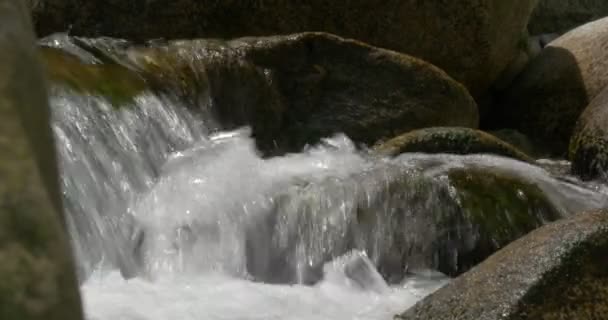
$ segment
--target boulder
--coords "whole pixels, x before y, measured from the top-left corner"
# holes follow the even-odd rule
[[[513,146],[489,134],[482,131],[468,128],[448,127],[436,127],[416,130],[392,139],[375,147],[375,151],[384,155],[394,156],[408,152],[432,153],[471,154],[491,154],[500,155],[528,162],[533,162],[534,160]]]
[[[58,185],[54,146],[49,121],[49,113],[41,69],[36,55],[32,26],[23,0],[0,0],[0,103],[0,262],[0,318],[9,320],[24,319],[74,320],[83,318],[72,258],[62,219],[60,191]]]
[[[463,273],[506,245],[547,222],[556,220],[571,212],[573,208],[563,206],[556,198],[564,197],[557,181],[548,179],[543,170],[524,163],[508,159],[492,159],[493,167],[485,167],[480,155],[478,159],[452,155],[404,155],[390,162],[410,162],[414,168],[402,165],[375,168],[343,179],[330,179],[282,189],[272,202],[274,206],[266,223],[254,226],[248,233],[248,273],[258,280],[266,282],[298,282],[315,283],[322,275],[321,266],[353,249],[365,250],[382,275],[391,283],[399,283],[408,270],[433,268],[452,276]],[[581,197],[583,203],[572,205],[576,211],[591,204],[590,198]],[[576,199],[581,193],[564,188],[569,196]],[[510,171],[505,164],[518,168]],[[302,227],[311,232],[301,233]],[[496,168],[497,161],[503,163]]]
[[[563,33],[586,23],[603,17],[608,16],[608,2],[601,0],[540,0],[533,12],[529,22],[528,28],[531,34],[535,35],[555,33]]]
[[[134,70],[157,92],[177,97],[188,106],[202,110],[209,110],[225,130],[247,125],[251,126],[259,148],[267,152],[300,150],[304,145],[318,142],[320,138],[342,131],[358,143],[370,144],[415,129],[432,126],[478,127],[478,113],[476,104],[465,88],[439,69],[421,60],[399,53],[369,46],[363,43],[323,33],[305,33],[285,36],[236,39],[232,41],[202,40],[159,42],[147,45],[114,46],[109,39],[79,39],[79,46]],[[104,65],[90,67],[99,69]]]
[[[608,51],[605,47],[608,43],[608,17],[582,26],[558,38],[545,47],[541,54],[531,61],[523,72],[499,98],[495,112],[486,115],[482,121],[485,128],[513,128],[527,135],[537,144],[545,147],[554,155],[561,156],[566,155],[569,141],[577,119],[588,104],[608,83]]]
[[[608,211],[597,211],[580,214],[543,227],[514,242],[487,259],[481,264],[423,300],[401,315],[396,319],[471,320],[530,319],[603,319],[608,312],[608,262],[605,253],[608,248]]]
[[[447,2],[442,0],[422,1],[395,1],[363,0],[347,3],[316,0],[301,2],[253,1],[181,0],[130,1],[114,0],[39,0],[32,3],[34,17],[39,35],[44,36],[54,32],[69,32],[74,35],[93,37],[108,36],[138,40],[162,38],[176,39],[209,38],[231,38],[247,36],[264,36],[312,31],[322,31],[360,40],[376,46],[391,49],[418,57],[440,67],[469,88],[474,95],[481,92],[490,85],[517,55],[522,43],[526,40],[525,32],[529,17],[537,0],[467,0]]]
[[[604,179],[608,179],[608,127],[608,87],[597,96],[585,110],[579,119],[570,142],[569,157],[572,162],[571,171],[585,180],[589,180],[599,178]]]

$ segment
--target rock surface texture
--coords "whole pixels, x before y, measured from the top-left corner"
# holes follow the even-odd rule
[[[362,0],[346,2],[310,1],[262,1],[170,0],[140,1],[106,0],[38,0],[31,3],[39,36],[70,30],[70,34],[89,37],[108,36],[139,40],[162,38],[177,39],[208,38],[233,38],[247,36],[263,36],[311,31],[323,31],[405,53],[420,58],[438,66],[469,88],[474,95],[483,92],[517,56],[525,37],[528,20],[537,0],[467,0],[455,1],[435,0],[429,1],[407,0]]]
[[[267,151],[276,148],[283,151],[295,151],[324,137],[343,132],[356,142],[370,144],[416,129],[432,126],[447,126],[478,127],[478,112],[476,104],[465,88],[442,71],[430,64],[413,57],[324,33],[303,33],[285,36],[240,38],[230,41],[208,40],[193,40],[151,44],[146,46],[130,45],[119,46],[105,40],[79,40],[81,46],[105,56],[105,60],[117,61],[139,74],[150,87],[175,95],[188,106],[213,113],[224,129],[231,129],[249,124],[261,150]],[[117,63],[106,63],[107,71],[91,73],[94,69],[104,69],[104,64],[82,69],[80,78],[94,80],[99,84],[100,77],[107,77],[107,83],[137,83],[129,73],[109,72],[118,68]],[[46,56],[51,70],[63,70],[62,65],[52,66],[72,59],[50,59]],[[69,85],[79,76],[75,68],[67,79]],[[59,81],[67,82],[64,76],[59,73]],[[80,81],[81,86],[91,81]]]
[[[501,97],[495,113],[489,115],[489,119],[482,119],[486,124],[500,128],[511,128],[519,130],[555,155],[566,155],[568,147],[568,143],[577,119],[588,104],[608,83],[608,17],[580,27],[558,38],[545,47],[541,54],[531,61],[523,72],[504,93]]]
[[[415,305],[412,309],[397,317],[398,319],[471,320],[496,320],[500,319],[513,320],[536,319],[603,319],[608,312],[608,262],[605,253],[608,248],[608,211],[597,211],[580,214],[543,227],[516,241],[487,259],[481,264]]]
[[[608,16],[608,2],[603,0],[540,0],[531,17],[528,28],[531,34],[535,35],[555,33],[563,33],[588,22],[604,17]]]
[[[61,205],[52,135],[50,130],[46,94],[36,54],[32,27],[24,2],[20,0],[0,0],[0,83],[0,262],[0,320],[70,320],[83,319],[79,296],[70,250],[61,217]]]

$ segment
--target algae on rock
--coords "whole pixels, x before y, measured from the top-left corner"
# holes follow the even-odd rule
[[[513,146],[485,132],[469,128],[451,127],[435,127],[415,130],[377,145],[374,149],[378,153],[386,155],[395,156],[404,153],[413,152],[430,153],[471,154],[491,154],[500,155],[532,163],[534,160]]]

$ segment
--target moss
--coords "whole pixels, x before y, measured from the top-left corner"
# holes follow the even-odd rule
[[[504,246],[548,222],[559,219],[561,215],[539,187],[518,177],[486,169],[466,168],[455,168],[448,172],[449,185],[444,192],[450,194],[451,200],[443,204],[439,212],[435,213],[434,222],[441,232],[435,241],[435,245],[438,259],[435,267],[448,275],[455,276],[467,271]]]
[[[44,47],[39,49],[43,63],[51,83],[66,86],[78,92],[101,96],[106,98],[116,107],[129,103],[139,94],[147,89],[147,85],[143,78],[133,71],[125,67],[118,64],[87,64],[82,62],[75,56],[57,49]]]
[[[433,153],[470,154],[483,153],[500,155],[516,159],[527,162],[535,161],[515,147],[491,135],[481,131],[468,128],[450,127],[437,127],[435,128],[427,128],[413,131],[397,137],[378,145],[374,148],[376,152],[386,155],[395,156],[402,153],[412,152]]]
[[[454,169],[449,172],[450,183],[458,190],[457,198],[467,219],[473,224],[478,226],[478,232],[498,247],[502,246],[549,221],[558,219],[561,215],[551,204],[541,189],[533,183],[527,182],[509,175],[487,170],[464,169]]]

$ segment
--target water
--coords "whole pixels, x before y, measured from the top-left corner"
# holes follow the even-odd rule
[[[76,256],[87,318],[91,320],[135,319],[390,319],[450,280],[430,269],[452,266],[445,256],[459,256],[481,238],[469,221],[463,221],[457,237],[445,240],[445,216],[466,211],[448,174],[455,169],[489,170],[514,177],[539,187],[560,216],[606,205],[608,199],[604,190],[526,163],[488,155],[467,156],[406,154],[390,160],[357,149],[347,137],[338,134],[298,153],[267,159],[261,158],[247,128],[225,132],[211,118],[192,113],[172,96],[142,93],[129,105],[117,109],[105,98],[80,94],[56,85],[52,89],[53,128],[57,138],[68,226]],[[543,212],[529,212],[544,223],[548,221]]]

